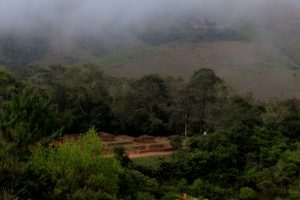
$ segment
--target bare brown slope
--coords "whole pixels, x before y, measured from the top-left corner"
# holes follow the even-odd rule
[[[265,99],[276,97],[279,98],[285,98],[295,96],[300,96],[300,71],[294,68],[295,64],[282,54],[278,48],[271,44],[258,42],[254,43],[240,42],[213,42],[215,43],[196,44],[177,43],[135,51],[125,53],[113,54],[94,61],[106,67],[105,70],[112,75],[135,77],[150,73],[158,73],[163,75],[182,76],[186,78],[190,76],[194,71],[200,68],[207,67],[212,69],[230,85],[239,92],[244,93],[252,92],[256,98]]]

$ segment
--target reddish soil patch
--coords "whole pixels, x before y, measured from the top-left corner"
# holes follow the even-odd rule
[[[135,139],[135,137],[124,135],[120,135],[122,136],[118,136],[122,139],[128,141],[134,141]]]
[[[158,137],[143,135],[145,136],[136,137],[126,136],[128,135],[115,136],[111,134],[103,132],[97,133],[103,144],[104,151],[106,155],[112,155],[112,150],[116,147],[124,147],[127,154],[130,158],[141,157],[153,156],[158,155],[167,155],[171,154],[176,151],[170,144],[171,137]],[[64,137],[59,138],[53,142],[54,145],[58,145],[68,140],[76,138],[81,134],[65,134]]]
[[[115,141],[115,136],[111,134],[104,132],[101,132],[97,133],[100,139],[105,142]]]
[[[155,137],[153,136],[144,135],[136,138],[135,139],[134,141],[140,143],[155,143],[156,141],[155,142]]]
[[[122,135],[115,138],[115,142],[103,142],[107,147],[107,153],[115,147],[121,146],[125,148],[127,155],[131,158],[141,157],[145,157],[158,155],[167,155],[171,154],[175,152],[175,149],[170,145],[170,141],[173,137],[157,137],[144,135],[139,137],[132,137],[124,135]]]

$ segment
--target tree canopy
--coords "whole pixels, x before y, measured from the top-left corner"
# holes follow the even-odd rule
[[[187,80],[177,77],[165,77],[155,74],[151,74],[136,78],[120,78],[104,74],[101,67],[89,64],[79,67],[67,67],[55,65],[44,68],[32,68],[31,72],[21,77],[7,70],[0,69],[0,199],[122,199],[126,200],[153,199],[167,200],[182,199],[184,195],[189,199],[282,199],[291,200],[300,199],[300,143],[299,139],[300,123],[300,100],[296,98],[261,102],[249,96],[240,95],[229,89],[225,82],[212,70],[204,68],[198,70]],[[122,134],[134,136],[148,135],[155,136],[172,136],[171,144],[178,151],[164,158],[146,158],[142,164],[126,156],[126,148],[117,148],[114,155],[100,140],[97,133],[101,131],[109,132],[115,135]],[[50,141],[65,133],[76,133],[78,137],[59,144]]]

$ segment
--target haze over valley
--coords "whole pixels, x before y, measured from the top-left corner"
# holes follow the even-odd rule
[[[101,65],[107,73],[119,76],[139,77],[151,73],[188,77],[196,70],[200,68],[211,68],[230,85],[236,90],[243,94],[250,92],[258,99],[267,99],[274,97],[282,98],[300,96],[300,3],[295,0],[214,0],[210,1],[198,0],[155,0],[151,1],[129,0],[121,1],[115,0],[105,1],[85,0],[87,1],[31,0],[26,1],[18,0],[1,0],[0,5],[0,65],[10,68],[26,69],[33,65],[44,67],[55,64],[67,66],[76,66],[89,62]]]

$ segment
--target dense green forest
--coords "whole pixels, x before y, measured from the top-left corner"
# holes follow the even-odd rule
[[[105,75],[100,67],[90,64],[76,68],[54,65],[47,68],[31,67],[28,71],[16,72],[0,69],[0,199],[78,199],[170,200],[181,199],[181,194],[185,192],[190,199],[277,199],[300,200],[300,99],[273,100],[268,102],[258,102],[249,95],[244,97],[236,93],[212,70],[204,68],[198,70],[187,80],[177,77],[162,77],[156,74],[151,74],[138,78],[120,78]],[[157,166],[145,166],[133,162],[121,150],[115,151],[116,155],[110,158],[104,155],[103,146],[95,133],[99,131],[136,136],[148,134],[154,136],[177,135],[173,142],[178,150],[169,159],[160,159]],[[53,147],[49,143],[65,133],[85,133],[77,140],[71,140],[61,145]]]

